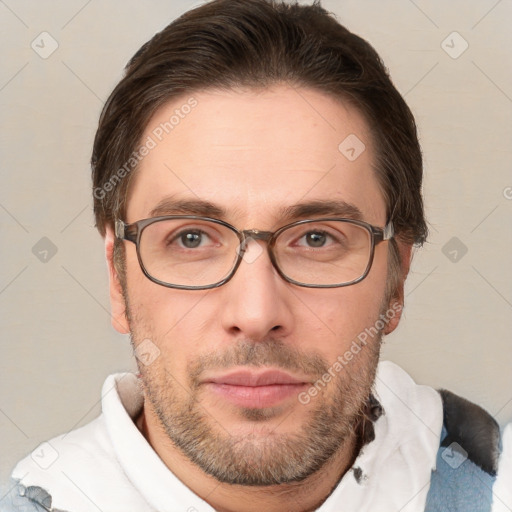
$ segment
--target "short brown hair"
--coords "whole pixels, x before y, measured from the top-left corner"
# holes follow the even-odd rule
[[[422,157],[413,115],[392,82],[382,61],[370,44],[344,27],[316,1],[313,5],[300,5],[271,0],[214,0],[183,14],[142,46],[126,66],[125,75],[111,94],[102,111],[94,143],[92,158],[94,209],[97,229],[104,235],[106,226],[112,225],[115,218],[124,218],[129,184],[134,172],[119,173],[140,143],[149,120],[159,107],[173,98],[207,88],[264,87],[279,83],[311,88],[355,105],[368,122],[376,150],[375,170],[397,237],[406,244],[423,244],[427,234],[421,193],[422,175]],[[397,246],[393,241],[394,258],[397,263]]]

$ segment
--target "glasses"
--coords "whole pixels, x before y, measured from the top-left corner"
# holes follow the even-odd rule
[[[135,243],[139,263],[144,274],[153,282],[171,288],[194,290],[208,289],[221,286],[232,278],[244,258],[250,241],[262,240],[267,243],[269,257],[275,269],[285,281],[302,287],[319,288],[330,288],[348,286],[359,282],[367,276],[372,264],[376,245],[393,237],[393,226],[391,221],[382,229],[361,221],[342,218],[325,218],[300,220],[284,226],[274,232],[255,230],[240,230],[222,220],[192,215],[176,215],[150,218],[127,224],[120,220],[115,221],[115,234],[118,239]]]

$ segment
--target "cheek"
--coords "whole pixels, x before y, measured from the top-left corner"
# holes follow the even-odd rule
[[[382,299],[384,292],[378,293],[375,289],[371,295],[359,293],[350,293],[347,288],[347,293],[341,293],[329,300],[324,300],[318,304],[318,310],[322,312],[320,317],[322,321],[318,325],[320,328],[318,332],[323,334],[323,339],[328,340],[331,344],[334,339],[337,347],[343,347],[348,344],[361,332],[366,328],[374,324],[379,315]]]
[[[136,344],[147,338],[157,345],[164,359],[173,367],[177,367],[187,360],[187,356],[200,348],[201,341],[204,337],[205,325],[207,321],[207,315],[202,304],[207,291],[186,291],[167,288],[152,282],[145,276],[140,268],[137,258],[130,255],[131,259],[127,256],[127,286],[131,320],[131,330]]]
[[[302,325],[301,330],[316,334],[310,343],[316,343],[314,348],[323,352],[328,359],[335,360],[337,356],[344,352],[361,333],[375,325],[381,313],[386,292],[386,285],[387,263],[385,257],[376,259],[368,276],[361,282],[348,287],[329,290],[322,290],[303,302],[316,305],[309,309],[315,313],[302,317]]]

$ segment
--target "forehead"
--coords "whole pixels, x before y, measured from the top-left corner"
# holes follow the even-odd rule
[[[363,118],[354,107],[313,90],[282,85],[263,90],[208,90],[192,93],[170,101],[158,110],[147,125],[142,141],[150,148],[139,164],[131,186],[126,217],[129,222],[150,216],[156,205],[166,199],[171,202],[204,201],[219,206],[228,221],[261,228],[279,221],[279,215],[292,205],[318,201],[344,202],[361,210],[363,219],[378,225],[385,223],[385,204],[373,168],[375,156],[368,128]]]

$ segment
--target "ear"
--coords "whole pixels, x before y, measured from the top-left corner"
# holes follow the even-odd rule
[[[112,325],[120,334],[127,334],[130,332],[129,325],[126,315],[126,307],[119,278],[113,262],[113,254],[115,235],[111,226],[106,226],[105,245],[105,252],[109,276],[109,283],[111,310],[111,319]]]
[[[405,244],[397,240],[400,262],[400,269],[399,282],[395,293],[391,298],[388,307],[394,311],[394,314],[387,324],[384,330],[384,334],[388,334],[394,331],[397,327],[401,318],[404,305],[404,287],[405,281],[409,272],[410,266],[412,259],[412,244]]]

